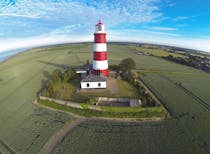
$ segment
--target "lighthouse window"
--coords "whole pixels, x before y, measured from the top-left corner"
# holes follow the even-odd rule
[[[102,31],[102,26],[100,25],[98,25],[98,30],[101,31]]]
[[[101,83],[98,83],[98,87],[101,87]]]
[[[88,82],[87,85],[88,88],[90,86]]]

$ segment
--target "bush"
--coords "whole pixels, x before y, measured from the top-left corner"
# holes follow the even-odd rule
[[[53,71],[52,74],[52,81],[56,82],[57,81],[61,81],[62,79],[62,74],[61,70],[57,69]]]
[[[72,70],[74,69],[69,68],[68,70],[63,73],[62,78],[63,81],[68,81],[72,80],[76,78],[76,73]]]
[[[96,97],[90,97],[88,101],[88,104],[94,105],[98,102],[98,98]]]

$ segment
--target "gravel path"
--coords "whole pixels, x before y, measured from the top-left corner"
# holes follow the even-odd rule
[[[118,94],[119,92],[119,88],[117,82],[118,81],[114,78],[110,77],[109,76],[107,82],[108,86],[108,90],[109,89],[111,94]]]

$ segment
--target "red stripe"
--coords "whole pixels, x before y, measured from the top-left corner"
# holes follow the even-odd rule
[[[106,43],[106,33],[95,33],[94,36],[94,42],[97,43]]]
[[[94,58],[93,56],[94,60],[107,60],[107,52],[94,52]]]
[[[104,70],[93,70],[93,73],[96,75],[104,74],[102,75],[107,76],[109,75],[108,69]]]

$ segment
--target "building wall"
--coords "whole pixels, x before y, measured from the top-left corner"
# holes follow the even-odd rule
[[[81,88],[84,89],[84,88],[88,89],[95,88],[102,88],[100,89],[106,88],[106,82],[104,81],[102,82],[81,82],[80,85],[81,83]],[[89,87],[88,85],[89,83]],[[100,87],[99,85],[100,83]]]

